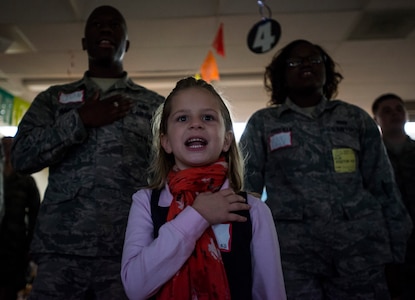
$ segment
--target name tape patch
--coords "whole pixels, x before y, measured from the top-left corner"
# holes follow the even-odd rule
[[[271,136],[269,140],[270,150],[272,151],[285,147],[292,146],[292,138],[291,131],[289,132],[285,132],[277,133]]]
[[[62,93],[59,96],[59,102],[63,104],[74,103],[84,102],[84,90],[79,90],[81,91],[76,91],[68,94]]]

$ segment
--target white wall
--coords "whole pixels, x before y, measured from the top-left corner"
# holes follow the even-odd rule
[[[47,186],[48,178],[48,168],[46,168],[41,171],[33,174],[32,175],[36,181],[37,187],[38,187],[41,199],[43,201],[44,194]]]

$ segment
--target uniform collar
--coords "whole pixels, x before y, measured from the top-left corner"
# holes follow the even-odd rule
[[[136,84],[128,77],[128,73],[124,71],[122,77],[121,77],[111,86],[110,90],[119,89],[123,89],[127,88],[133,90],[142,90],[146,88]],[[86,71],[83,78],[84,82],[88,84],[93,84],[95,85],[94,81],[90,78],[89,73],[90,72]]]
[[[280,115],[286,111],[293,111],[306,116],[313,118],[317,118],[323,111],[327,109],[331,109],[335,103],[330,103],[333,101],[328,101],[326,97],[322,96],[320,101],[317,105],[310,108],[304,108],[300,107],[294,103],[291,99],[287,97],[284,103],[279,106],[279,110],[278,114]]]

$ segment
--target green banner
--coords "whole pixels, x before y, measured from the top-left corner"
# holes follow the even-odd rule
[[[0,125],[10,125],[12,121],[12,115],[14,99],[14,96],[7,92],[1,89],[0,90]]]
[[[28,109],[30,105],[30,103],[19,97],[16,97],[4,90],[0,88],[0,126],[17,126],[21,119]]]
[[[18,97],[14,97],[14,102],[13,106],[12,115],[11,125],[15,126],[19,125],[18,124],[21,120],[23,116],[26,112],[28,109],[30,105],[30,103]]]

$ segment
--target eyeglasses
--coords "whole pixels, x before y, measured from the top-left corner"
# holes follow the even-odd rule
[[[293,68],[299,67],[305,63],[305,61],[312,65],[317,65],[322,63],[323,62],[323,58],[320,56],[309,56],[311,57],[299,58],[293,58],[287,59],[286,63],[288,67]]]

